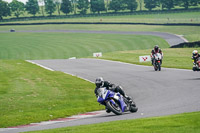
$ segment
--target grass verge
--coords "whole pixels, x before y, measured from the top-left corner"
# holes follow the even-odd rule
[[[39,30],[90,30],[97,31],[95,30],[102,31],[149,31],[160,32],[164,32],[181,35],[187,39],[191,42],[196,41],[200,41],[200,35],[199,37],[200,31],[200,26],[156,26],[138,25],[81,25],[66,24],[62,25],[40,25],[34,26],[36,25],[20,26],[0,26],[0,31],[10,31],[10,29],[15,29],[16,31],[23,30],[34,30],[32,31]],[[1,37],[2,35],[2,34],[0,35]],[[8,35],[10,35],[9,33]]]
[[[66,59],[70,57],[86,57],[91,55],[95,52],[103,52],[103,53],[115,51],[130,50],[143,49],[152,48],[156,44],[157,44],[165,48],[169,47],[167,42],[161,38],[153,36],[135,35],[131,35],[109,34],[100,34],[78,33],[0,33],[0,59]]]
[[[200,48],[170,48],[166,49],[163,49],[164,57],[162,67],[175,68],[188,69],[192,69],[193,64],[192,61],[191,56],[192,58],[192,51],[195,49],[199,51],[200,51]],[[151,62],[140,63],[139,60],[139,56],[150,55],[151,51],[151,49],[147,49],[149,50],[143,50],[127,51],[123,51],[107,53],[103,54],[103,57],[100,58],[104,59],[118,61],[129,63],[142,65],[146,65],[151,66]]]
[[[44,121],[57,118],[69,116],[76,114],[102,109],[103,108],[96,103],[96,99],[94,95],[94,91],[95,85],[93,84],[73,76],[65,74],[61,72],[53,71],[55,72],[49,71],[38,66],[32,64],[25,61],[17,60],[0,60],[0,110],[0,128],[27,124],[35,122]]]
[[[59,17],[60,16],[49,18],[30,18],[29,20],[27,19],[16,20],[7,20],[11,22],[8,23],[37,23],[56,22],[116,22],[120,23],[121,22],[140,23],[161,23],[159,24],[168,23],[198,23],[200,22],[199,13],[198,11],[194,11],[192,12],[174,12],[168,13],[164,12],[162,13],[146,14],[148,13],[140,14],[142,13],[126,15],[120,14],[113,14],[102,16],[104,15],[100,16],[99,15],[87,17],[88,16],[79,16],[81,17],[72,16],[67,18]]]
[[[196,112],[192,113],[187,113],[175,115],[160,117],[148,118],[131,120],[127,120],[110,122],[103,123],[99,124],[95,124],[82,126],[69,127],[65,128],[61,128],[57,129],[40,131],[30,132],[28,133],[67,133],[87,133],[92,131],[94,133],[103,133],[101,132],[108,133],[113,133],[117,132],[122,133],[134,133],[132,132],[141,133],[190,133],[196,133],[200,132],[200,112]]]

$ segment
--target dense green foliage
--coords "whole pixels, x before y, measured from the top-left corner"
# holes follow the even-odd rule
[[[21,2],[16,0],[13,0],[9,5],[11,9],[11,10],[18,19],[19,15],[23,14],[25,7],[24,3]]]
[[[39,13],[39,8],[38,1],[36,0],[28,0],[26,3],[26,9],[28,13],[34,15],[35,16],[38,11]]]
[[[5,17],[10,15],[10,9],[7,2],[0,0],[0,20],[3,19],[3,15]]]
[[[130,12],[132,12],[136,10],[138,6],[138,2],[137,4],[136,0],[126,0],[125,4],[126,2],[126,9],[130,10]]]
[[[155,9],[158,5],[158,2],[160,1],[156,0],[144,0],[145,8],[147,8],[150,12],[154,7]]]
[[[45,10],[51,17],[52,15],[52,13],[55,12],[56,8],[56,5],[53,0],[44,0],[45,4]]]
[[[91,0],[90,5],[91,3],[91,11],[95,13],[96,12],[100,13],[100,11],[104,11],[105,9],[105,5],[104,0]]]
[[[124,4],[123,0],[112,0],[110,3],[109,8],[110,10],[114,10],[116,12],[122,10],[126,9],[125,8],[125,2]]]
[[[70,1],[71,0],[62,0],[61,7],[61,11],[67,15],[68,13],[72,12],[72,8],[73,10],[72,5]]]
[[[78,0],[77,5],[78,3],[77,7],[80,11],[79,10],[80,14],[82,14],[82,15],[87,13],[87,11],[89,8],[89,1],[87,0]]]
[[[87,13],[91,14],[96,12],[99,13],[110,13],[114,11],[115,12],[128,12],[128,11],[132,12],[136,10],[144,11],[149,10],[168,10],[185,8],[186,10],[191,7],[191,8],[198,7],[200,3],[199,0],[90,0],[92,1],[84,0],[68,0],[73,7],[73,11],[71,6],[65,6],[65,7],[62,14],[61,10],[61,3],[66,3],[65,0],[34,0],[39,2],[40,4],[40,10],[38,13],[38,8],[36,8],[36,3],[31,2],[28,6],[33,8],[28,10],[27,9],[28,13],[23,10],[19,12],[14,11],[12,12],[16,15],[15,16],[19,17],[20,14],[24,13],[24,16],[28,17],[28,14],[31,14],[35,15],[36,10],[37,12],[37,16],[41,16],[40,15],[44,16],[46,15],[44,11],[51,16],[54,15],[63,15],[67,13],[68,14],[75,14],[78,12],[83,15],[87,14]],[[3,10],[7,12],[7,9],[3,8],[0,9]],[[8,16],[9,14],[8,12],[8,14],[3,16]],[[14,7],[19,7],[19,5],[18,5]],[[16,4],[16,1],[18,0],[14,0]],[[57,10],[57,13],[54,12]],[[71,12],[74,11],[74,13]]]
[[[173,8],[174,8],[175,4],[174,6],[174,0],[160,0],[162,7],[162,9],[166,9],[165,8],[169,10]]]

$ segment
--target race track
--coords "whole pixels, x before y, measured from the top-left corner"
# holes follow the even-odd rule
[[[155,72],[152,67],[144,66],[140,66],[136,65],[104,60],[94,59],[78,59],[74,60],[62,59],[56,60],[36,60],[30,61],[40,65],[44,66],[53,70],[60,71],[83,78],[94,82],[95,78],[101,76],[106,80],[108,80],[117,85],[121,85],[124,89],[127,94],[133,97],[139,109],[138,113],[127,113],[123,115],[117,116],[112,113],[109,114],[105,113],[92,117],[77,120],[54,123],[36,126],[26,126],[21,128],[1,129],[0,128],[0,132],[9,133],[15,133],[29,131],[49,129],[56,128],[89,124],[120,120],[133,119],[147,117],[159,116],[189,112],[200,111],[200,97],[199,99],[200,89],[199,87],[200,83],[200,73],[188,70],[172,69],[163,68],[161,72]],[[124,32],[102,31],[62,31],[16,31],[19,32],[64,32],[87,33],[117,34],[127,34],[152,35],[161,37],[167,41],[171,46],[177,44],[187,41],[183,38],[179,36],[171,34],[166,33],[154,32]]]
[[[176,35],[168,33],[160,32],[145,32],[147,31],[142,32],[124,31],[96,31],[80,30],[37,30],[39,31],[35,30],[16,30],[18,31],[14,31],[16,32],[39,33],[51,32],[56,33],[56,32],[60,33],[58,32],[65,33],[83,33],[100,34],[117,34],[138,35],[148,35],[157,36],[162,38],[167,41],[170,46],[176,45],[184,42],[188,42],[187,40],[180,35]],[[10,31],[8,31],[0,31],[0,33],[6,33]]]
[[[37,60],[31,61],[41,65],[45,66],[54,70],[72,74],[89,80],[94,81],[96,77],[102,76],[105,79],[122,86],[127,94],[133,97],[139,109],[138,113],[127,113],[123,115],[117,116],[112,113],[109,114],[105,113],[101,114],[101,115],[79,120],[65,122],[46,125],[35,126],[17,129],[8,130],[7,132],[21,132],[26,131],[47,129],[88,124],[97,123],[120,120],[133,119],[147,117],[159,116],[189,112],[200,111],[200,96],[199,98],[200,90],[199,86],[200,84],[200,73],[188,70],[172,69],[163,68],[161,72],[155,72],[152,67],[135,65],[117,62],[95,59],[79,59],[71,60],[64,59],[60,60]]]

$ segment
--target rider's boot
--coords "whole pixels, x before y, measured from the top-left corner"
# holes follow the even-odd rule
[[[129,101],[127,102],[132,103],[133,102],[131,98],[129,96],[125,95],[125,98]]]

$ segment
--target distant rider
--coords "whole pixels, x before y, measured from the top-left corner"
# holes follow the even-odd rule
[[[108,81],[104,81],[102,77],[98,77],[98,79],[97,77],[95,81],[96,87],[94,91],[94,92],[97,98],[98,93],[97,95],[97,90],[102,87],[104,87],[108,90],[110,90],[114,92],[118,92],[123,96],[131,103],[132,101],[130,97],[126,95],[124,91],[121,86],[116,86],[113,84],[112,84]],[[106,109],[106,113],[107,111],[109,114],[110,111]]]
[[[160,49],[158,45],[155,45],[153,50],[152,48],[151,54],[151,58],[152,64],[153,65],[155,57],[154,58],[154,54],[159,53],[162,55],[162,59],[163,57],[163,53],[161,49]],[[161,63],[162,65],[162,61],[161,59]]]
[[[194,60],[194,64],[196,64],[198,60],[198,59],[200,56],[200,55],[197,50],[194,50],[192,54],[193,54],[192,59]]]

